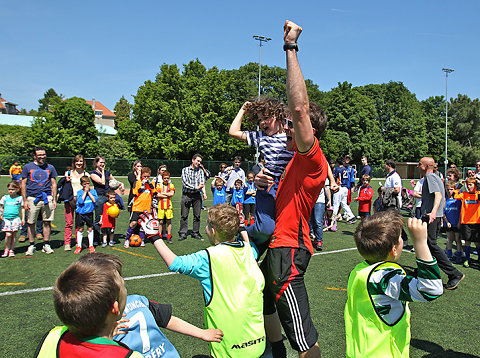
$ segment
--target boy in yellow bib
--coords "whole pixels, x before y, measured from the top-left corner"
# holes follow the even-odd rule
[[[394,211],[380,212],[367,218],[358,225],[354,236],[358,251],[365,260],[354,268],[348,280],[348,297],[344,314],[346,333],[346,357],[408,357],[410,341],[410,311],[408,305],[409,301],[429,302],[437,298],[443,293],[442,281],[436,259],[432,257],[427,244],[427,225],[420,220],[413,218],[408,218],[408,228],[413,239],[418,269],[417,277],[407,275],[404,269],[397,262],[403,249],[403,241],[401,237],[401,231],[404,224],[402,216]]]

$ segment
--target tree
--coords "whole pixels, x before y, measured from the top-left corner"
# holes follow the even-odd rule
[[[114,110],[116,117],[114,121],[115,121],[115,129],[118,129],[118,123],[121,121],[126,120],[130,120],[131,118],[131,114],[132,106],[124,96],[123,94],[122,96],[116,104],[114,108]]]
[[[98,150],[97,154],[103,156],[107,158],[114,158],[131,159],[134,155],[128,143],[125,141],[114,136],[102,136],[98,141]]]
[[[32,146],[36,146],[40,145],[44,146],[50,156],[73,156],[79,153],[89,156],[93,156],[97,154],[97,137],[98,133],[94,124],[94,113],[90,105],[87,104],[84,99],[76,97],[72,97],[55,106],[52,113],[45,113],[45,117],[36,117],[33,122],[28,140]]]
[[[39,102],[39,106],[38,111],[41,115],[45,112],[52,112],[55,108],[57,106],[63,101],[63,96],[62,94],[58,95],[54,89],[50,88],[44,93],[44,97],[37,102]]]

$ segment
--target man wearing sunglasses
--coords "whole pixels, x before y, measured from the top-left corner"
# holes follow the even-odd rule
[[[297,40],[303,28],[287,20],[284,26],[284,37],[287,62],[287,97],[292,116],[284,120],[284,128],[287,138],[287,150],[296,151],[280,180],[276,200],[275,231],[270,240],[267,254],[261,266],[266,279],[264,311],[267,333],[272,343],[273,356],[281,356],[286,353],[282,341],[279,318],[292,348],[298,351],[299,357],[320,357],[320,350],[317,343],[318,335],[311,319],[307,293],[303,278],[313,251],[313,247],[309,237],[308,222],[313,208],[326,179],[329,165],[319,146],[318,139],[326,127],[326,115],[316,104],[309,102],[304,80],[297,58]],[[292,265],[284,265],[289,261]]]

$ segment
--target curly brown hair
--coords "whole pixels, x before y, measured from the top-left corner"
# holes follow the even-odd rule
[[[287,106],[281,101],[277,99],[264,99],[264,100],[248,103],[245,107],[247,119],[249,121],[256,124],[259,122],[258,113],[261,113],[265,118],[274,117],[278,120],[283,121],[283,117],[284,118],[288,117],[289,111]]]

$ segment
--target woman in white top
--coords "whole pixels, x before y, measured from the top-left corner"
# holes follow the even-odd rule
[[[77,193],[82,187],[80,183],[80,178],[84,176],[91,176],[85,169],[86,165],[83,155],[77,154],[74,158],[71,169],[67,170],[65,173],[65,180],[71,184],[73,192],[73,199],[65,202],[65,220],[64,247],[65,251],[71,251],[71,241],[74,221],[74,217],[75,209],[76,205]]]

